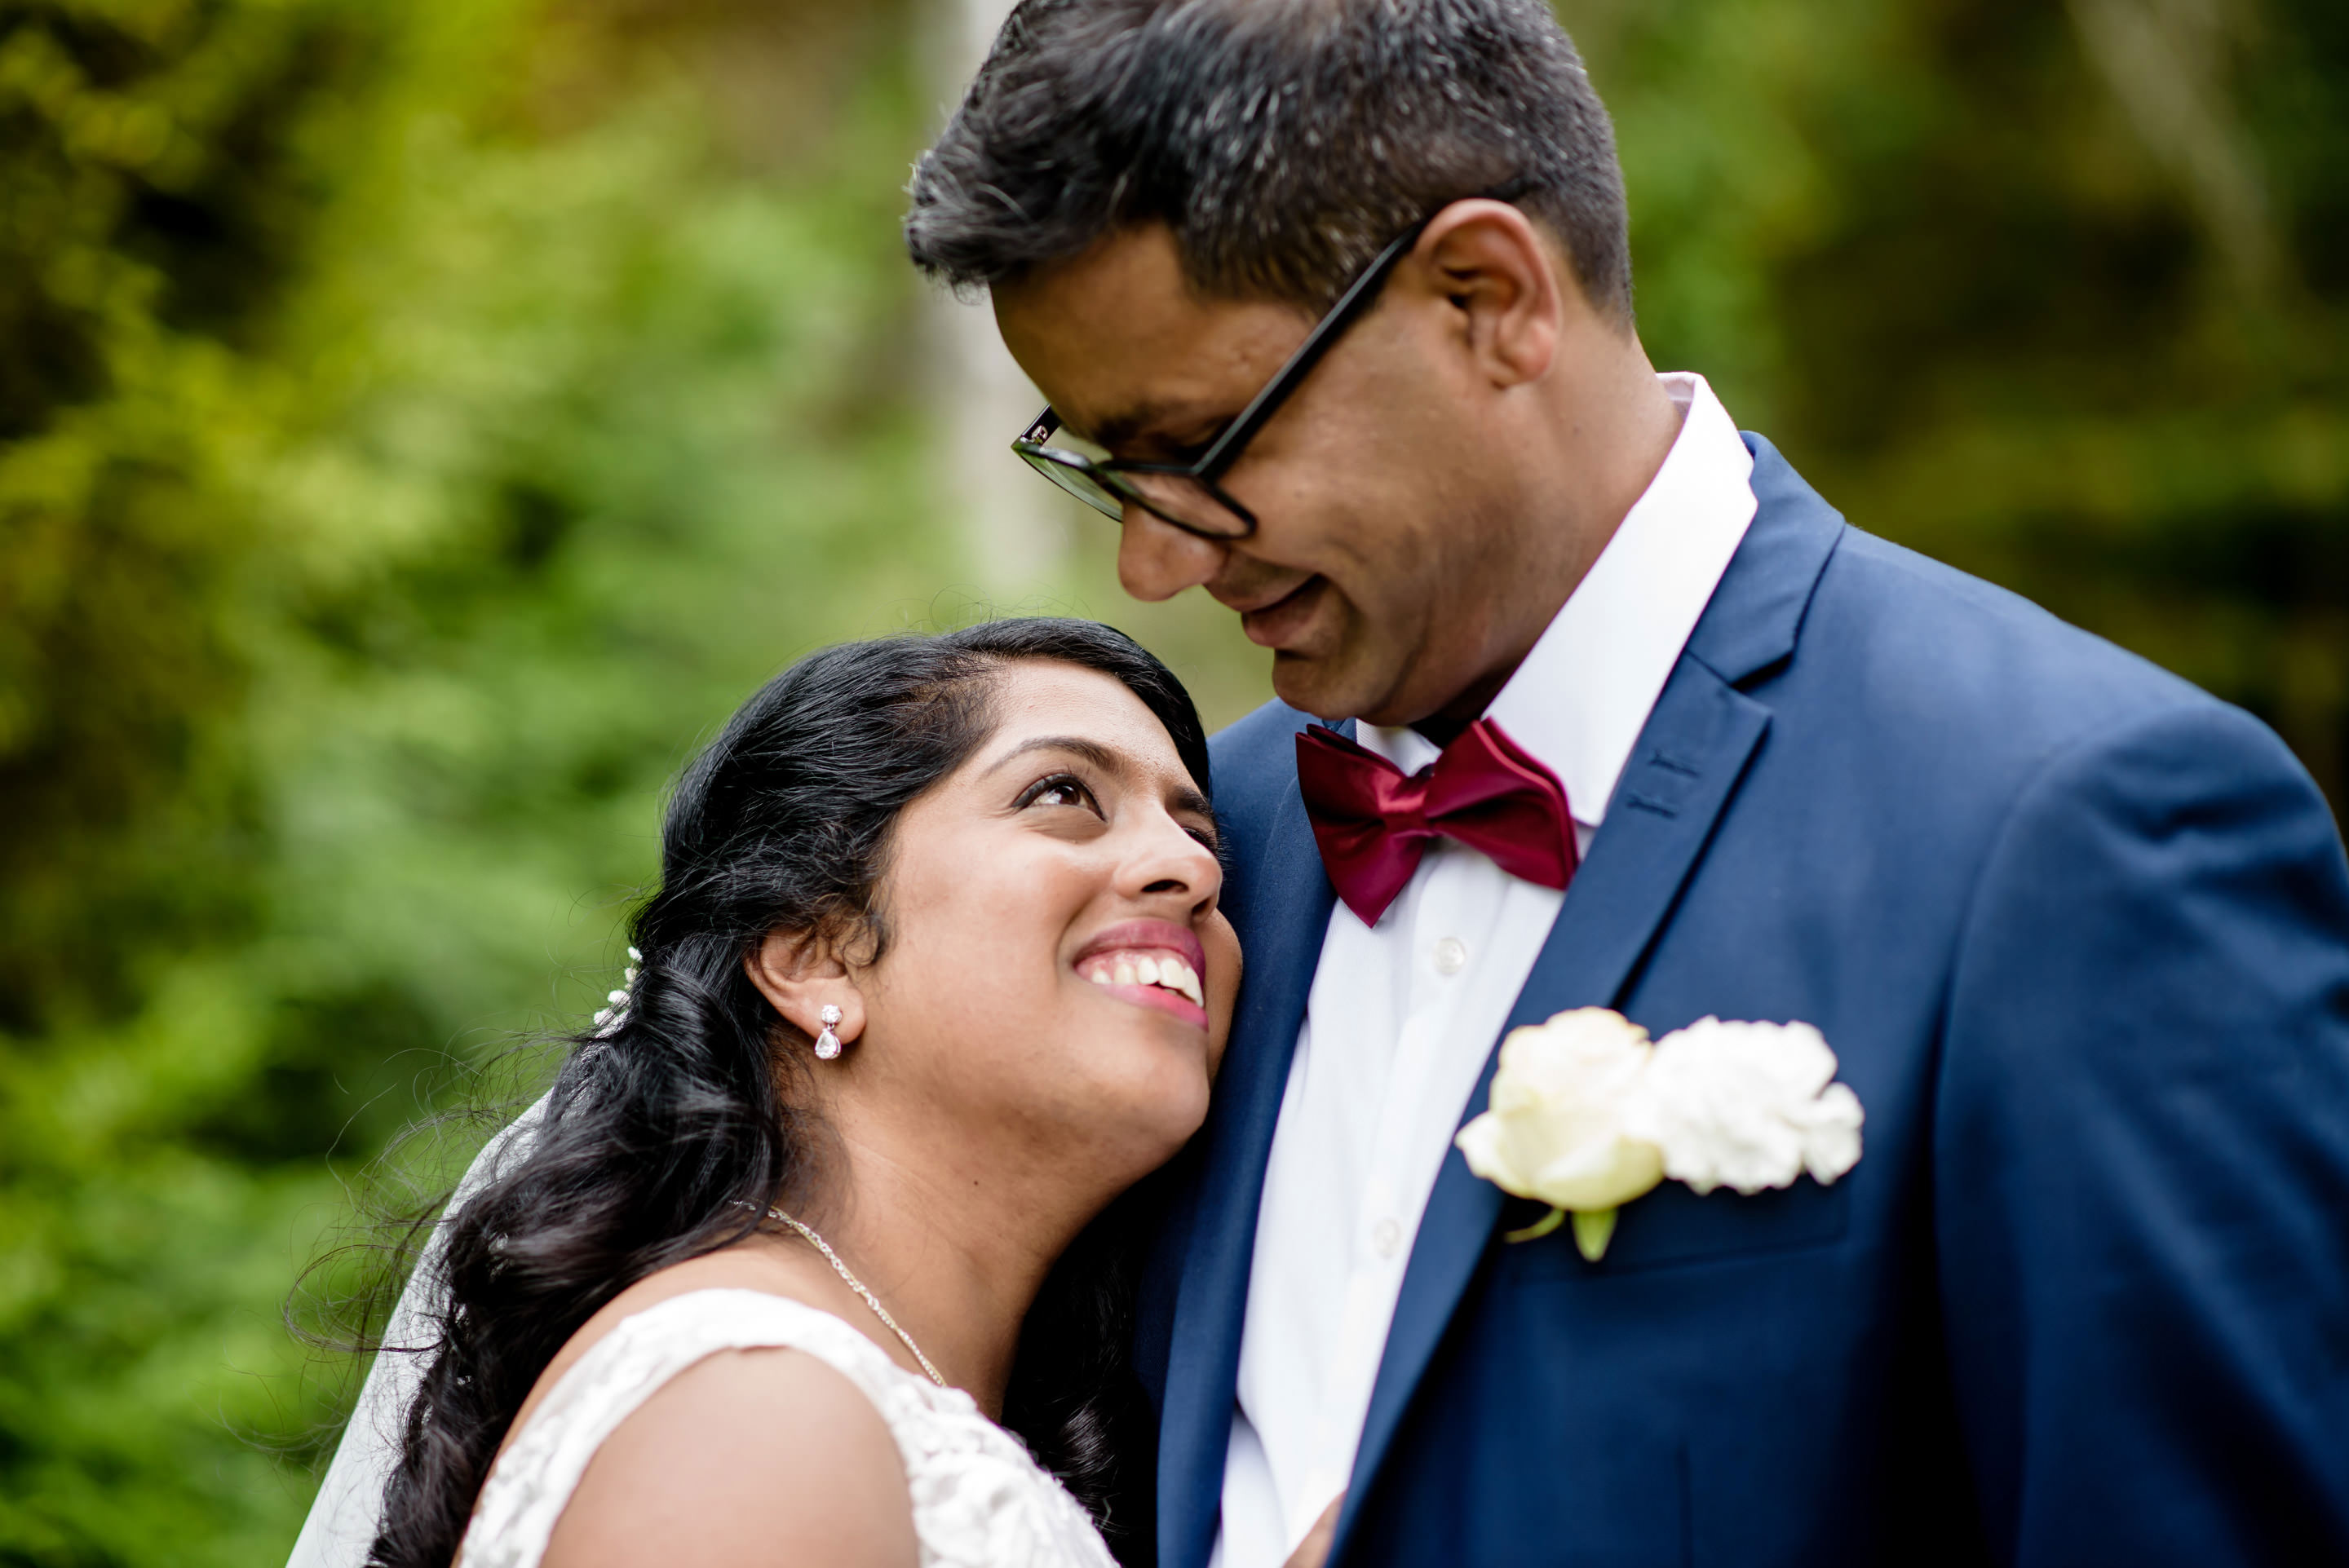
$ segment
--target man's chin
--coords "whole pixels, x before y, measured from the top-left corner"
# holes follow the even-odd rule
[[[1276,695],[1289,707],[1332,725],[1373,713],[1390,693],[1392,684],[1343,654],[1312,655],[1284,650],[1275,650],[1272,683]]]

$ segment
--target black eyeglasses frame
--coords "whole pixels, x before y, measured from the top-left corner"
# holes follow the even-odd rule
[[[1259,525],[1253,512],[1222,488],[1220,480],[1328,350],[1379,294],[1390,273],[1444,209],[1437,209],[1397,236],[1365,266],[1282,366],[1195,460],[1179,464],[1096,458],[1048,444],[1062,426],[1059,415],[1048,405],[1012,445],[1015,453],[1064,490],[1111,519],[1123,521],[1124,503],[1135,505],[1176,529],[1218,543],[1250,537]],[[1237,531],[1219,532],[1171,514],[1154,503],[1124,475],[1158,475],[1191,480],[1241,523]],[[1514,201],[1523,191],[1516,183],[1484,194],[1495,200]]]

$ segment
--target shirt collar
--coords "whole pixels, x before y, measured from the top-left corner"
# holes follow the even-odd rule
[[[1724,407],[1701,375],[1671,372],[1659,378],[1682,415],[1682,428],[1660,469],[1596,561],[1485,712],[1519,745],[1549,768],[1565,786],[1573,819],[1584,829],[1597,828],[1640,733],[1758,508],[1751,482],[1753,459]],[[1410,773],[1432,763],[1438,749],[1414,730],[1361,725],[1359,741]]]

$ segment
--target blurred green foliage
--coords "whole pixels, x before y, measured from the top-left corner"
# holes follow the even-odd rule
[[[577,1018],[609,984],[616,917],[652,865],[659,790],[679,759],[766,673],[816,643],[959,615],[964,542],[936,494],[923,390],[927,305],[896,250],[897,188],[936,110],[914,45],[936,18],[905,3],[829,8],[786,0],[0,0],[0,1564],[255,1563],[289,1546],[348,1377],[298,1347],[279,1318],[295,1274],[350,1215],[345,1182],[462,1069],[518,1034]],[[2001,579],[2262,712],[2343,799],[2349,714],[2349,16],[2321,0],[1570,0],[1563,8],[1618,116],[1634,206],[1643,328],[1661,365],[1699,368],[1857,522]],[[1228,719],[1263,690],[1263,670],[1212,608],[1129,609],[1092,530],[1055,599],[1140,628]]]
[[[2280,729],[2340,806],[2349,799],[2349,5],[2311,0],[1561,0],[1616,117],[1630,195],[1642,331],[1659,364],[1705,370],[1743,427],[1764,432],[1852,521],[2004,583],[2248,707]]]
[[[660,789],[696,738],[796,650],[928,617],[952,541],[933,531],[913,383],[917,288],[896,251],[897,188],[922,128],[901,19],[884,7],[812,34],[806,111],[760,122],[791,141],[787,163],[741,145],[666,26],[764,27],[790,18],[345,0],[17,5],[0,13],[0,1563],[254,1563],[281,1557],[306,1505],[311,1461],[348,1379],[294,1344],[278,1315],[298,1269],[347,1214],[342,1181],[466,1061],[542,1023],[567,1024],[606,988],[616,913],[650,867]]]

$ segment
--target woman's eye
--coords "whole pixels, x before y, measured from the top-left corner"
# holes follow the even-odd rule
[[[1081,781],[1067,775],[1041,780],[1030,787],[1022,801],[1022,805],[1074,806],[1097,809],[1092,793]]]

